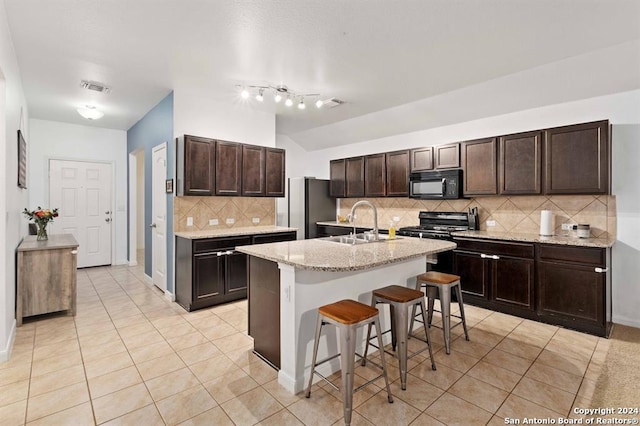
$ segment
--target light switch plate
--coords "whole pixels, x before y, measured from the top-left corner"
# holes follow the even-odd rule
[[[252,218],[252,223],[254,224],[258,224],[260,223],[260,219],[259,217],[256,217]]]
[[[193,226],[194,222],[193,221],[193,217],[187,217],[187,226]]]
[[[235,219],[233,218],[227,218],[226,220],[226,224],[231,225],[235,223]]]
[[[218,225],[219,223],[218,219],[210,219],[209,221],[209,225],[212,226]]]
[[[494,220],[487,220],[486,222],[486,226],[489,227],[495,227],[496,225],[496,221]]]
[[[561,226],[563,231],[568,231],[572,230],[572,227],[573,225],[569,223],[563,223]]]
[[[397,216],[393,216],[392,220],[395,222],[399,222],[400,220],[401,219]]]

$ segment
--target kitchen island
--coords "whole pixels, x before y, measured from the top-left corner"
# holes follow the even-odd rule
[[[292,393],[300,392],[304,386],[304,378],[311,363],[315,325],[319,306],[348,298],[367,304],[371,303],[371,290],[393,284],[415,288],[415,277],[426,271],[427,258],[437,253],[454,249],[457,245],[453,242],[402,237],[392,240],[353,245],[343,244],[324,239],[304,240],[240,247],[236,250],[250,255],[249,270],[249,333],[254,339],[254,351],[279,370],[279,383]],[[338,351],[338,337],[334,328],[328,327],[323,333],[323,338],[319,350],[319,360]],[[339,363],[336,359],[323,365],[320,371],[327,375],[340,369]],[[389,328],[388,309],[381,316],[382,328]],[[360,331],[358,350],[363,348],[364,337]]]

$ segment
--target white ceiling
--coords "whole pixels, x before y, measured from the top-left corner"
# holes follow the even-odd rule
[[[312,0],[250,1],[230,0],[4,0],[31,117],[50,120],[127,130],[172,90],[200,90],[208,99],[238,103],[236,84],[285,84],[294,91],[321,93],[323,98],[336,97],[348,103],[335,109],[289,109],[268,99],[261,105],[252,100],[254,107],[276,112],[278,133],[286,134],[309,150],[426,128],[517,109],[640,88],[640,1],[634,0],[456,0]],[[81,118],[74,109],[90,102],[105,112],[105,118],[91,123]],[[110,95],[94,93],[78,87],[81,79],[97,80],[114,87]],[[475,101],[467,104],[460,90],[477,91]],[[518,96],[491,96],[507,89]]]

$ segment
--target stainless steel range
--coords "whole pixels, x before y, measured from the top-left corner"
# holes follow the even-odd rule
[[[420,225],[413,227],[405,227],[401,228],[397,231],[398,235],[414,237],[453,240],[451,233],[457,231],[464,231],[477,229],[478,219],[477,209],[473,208],[466,212],[431,212],[423,211],[419,213],[419,217]],[[449,273],[453,273],[453,260],[452,251],[439,253],[437,259],[437,264],[433,265],[431,269],[442,272]]]

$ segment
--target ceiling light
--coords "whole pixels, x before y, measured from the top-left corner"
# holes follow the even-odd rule
[[[240,90],[241,97],[248,100],[250,96],[254,96],[257,101],[264,102],[264,98],[265,92],[272,95],[274,103],[279,103],[284,99],[285,106],[289,107],[293,106],[294,102],[297,103],[298,109],[302,110],[306,109],[306,100],[310,97],[317,108],[332,106],[330,101],[336,98],[331,98],[324,100],[320,100],[320,94],[314,93],[301,93],[290,90],[284,85],[276,85],[267,84],[263,85],[239,85],[235,86]],[[334,104],[339,105],[342,101]]]
[[[91,105],[86,105],[86,106],[82,108],[78,108],[77,111],[81,116],[89,120],[96,120],[102,118],[104,115],[104,113],[96,109],[96,107]]]

